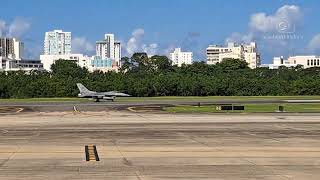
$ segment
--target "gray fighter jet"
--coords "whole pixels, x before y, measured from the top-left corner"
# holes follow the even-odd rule
[[[115,101],[114,100],[117,96],[122,97],[127,97],[131,95],[129,95],[124,93],[116,92],[118,91],[101,92],[97,92],[88,90],[85,86],[80,83],[77,83],[77,86],[80,92],[78,95],[78,97],[83,98],[90,98],[94,99],[97,103],[98,101],[99,103],[100,99],[107,100]]]

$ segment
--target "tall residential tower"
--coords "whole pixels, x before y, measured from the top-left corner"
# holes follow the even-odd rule
[[[105,36],[104,40],[96,42],[96,56],[100,57],[102,59],[112,59],[115,61],[116,65],[120,67],[121,53],[121,43],[115,40],[114,34],[105,34]]]
[[[45,33],[44,48],[44,55],[62,55],[71,54],[71,32],[64,32],[61,30],[56,30],[48,32]]]
[[[18,39],[12,38],[0,38],[0,57],[4,57],[14,59],[22,59],[24,50],[24,43],[17,40]]]

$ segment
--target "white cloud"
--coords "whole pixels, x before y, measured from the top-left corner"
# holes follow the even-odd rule
[[[93,45],[84,37],[74,37],[72,40],[72,52],[74,53],[91,54],[93,53],[95,49],[94,45]]]
[[[139,38],[143,37],[145,33],[144,29],[140,28],[138,29],[137,29],[132,32],[132,36],[138,38]]]
[[[153,43],[148,45],[144,44],[143,43],[142,48],[143,52],[145,52],[150,56],[156,55],[158,53],[159,49],[159,45],[155,43]]]
[[[258,13],[252,15],[250,21],[249,26],[252,31],[262,32],[264,33],[268,32],[283,31],[291,31],[299,24],[302,19],[303,14],[299,6],[293,5],[285,5],[281,7],[273,14],[269,15],[266,15],[268,14],[262,12]]]
[[[143,43],[143,39],[145,35],[145,33],[144,29],[140,28],[137,29],[136,29],[132,32],[132,36],[128,41],[125,46],[126,51],[129,56],[136,52],[145,52],[149,55],[154,55],[158,53],[159,51],[159,46],[157,43],[153,43],[149,44]]]
[[[30,45],[30,42],[32,45],[33,41],[26,37],[26,33],[28,32],[31,27],[31,24],[29,20],[21,17],[17,17],[11,22],[4,22],[6,21],[0,19],[0,36],[5,37],[13,38],[17,38],[22,41],[29,44],[25,45],[25,57],[31,58],[29,57],[32,57],[33,58],[38,56],[40,51],[39,48],[40,47],[37,47]]]
[[[9,25],[8,30],[8,36],[13,37],[21,38],[30,28],[31,26],[30,22],[29,22],[26,20],[22,18],[17,18]]]
[[[297,27],[301,24],[303,17],[303,13],[300,7],[295,5],[284,5],[277,10],[274,14],[269,15],[263,12],[256,13],[251,16],[249,24],[247,33],[243,33],[235,32],[230,35],[230,37],[226,38],[225,42],[248,42],[252,41],[256,39],[261,39],[261,37],[267,33],[290,33],[295,32]],[[281,44],[285,44],[281,40],[277,41]]]
[[[227,38],[226,37],[226,41],[225,39],[226,43],[231,42],[241,42],[248,43],[254,40],[254,34],[251,32],[250,32],[247,34],[242,34],[238,32],[235,32],[231,34],[232,35]]]
[[[6,22],[0,19],[0,36],[1,36],[5,35],[6,31]]]
[[[23,18],[19,17],[16,17],[13,22],[8,24],[3,20],[0,19],[0,36],[12,37],[19,38],[21,39],[30,28],[31,27],[31,23],[27,20]]]
[[[251,15],[250,20],[248,24],[248,30],[244,33],[234,32],[228,37],[225,40],[226,44],[228,42],[247,43],[251,41],[255,41],[258,42],[259,48],[264,54],[268,56],[281,55],[289,55],[290,49],[294,48],[294,41],[298,39],[282,38],[273,38],[276,36],[295,35],[299,37],[299,39],[303,39],[303,36],[297,31],[302,23],[303,19],[303,13],[300,7],[295,5],[284,5],[275,11],[274,13],[268,14],[264,12],[259,12]]]
[[[128,54],[131,55],[139,50],[140,50],[141,45],[143,36],[144,36],[144,29],[138,28],[140,29],[137,29],[132,32],[132,36],[128,41],[126,45],[126,49]]]
[[[320,52],[320,34],[318,34],[314,36],[310,41],[308,45],[308,50],[312,52],[313,53]]]

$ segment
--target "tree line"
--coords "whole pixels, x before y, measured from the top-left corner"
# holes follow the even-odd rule
[[[53,64],[50,72],[44,71],[37,71],[25,72],[21,71],[11,72],[0,72],[0,98],[25,98],[48,97],[75,97],[79,92],[76,86],[78,82],[82,83],[89,89],[96,91],[119,91],[140,97],[145,96],[269,96],[312,95],[320,95],[320,68],[315,67],[304,69],[300,66],[293,68],[280,67],[279,69],[271,69],[265,68],[249,69],[247,63],[241,60],[235,59],[224,59],[222,62],[215,65],[208,65],[203,62],[196,62],[191,65],[183,65],[182,67],[172,66],[170,60],[165,56],[154,56],[150,57],[145,53],[135,53],[131,58],[126,57],[122,58],[122,66],[118,73],[114,72],[105,72],[97,71],[90,73],[86,68],[82,68],[72,61],[60,60]]]

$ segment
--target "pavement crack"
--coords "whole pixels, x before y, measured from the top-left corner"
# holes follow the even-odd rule
[[[195,142],[204,146],[209,147],[211,147],[209,145],[205,143],[198,140],[192,136],[185,135],[184,133],[180,132],[178,133],[176,133],[182,136]]]
[[[123,164],[124,164],[128,166],[132,166],[132,162],[127,159],[128,158],[123,157]]]
[[[4,165],[11,160],[15,155],[15,154],[19,152],[21,148],[22,147],[18,146],[18,149],[12,153],[9,157],[2,162],[0,163],[0,167],[6,166]]]
[[[124,164],[128,166],[133,166],[133,163],[124,156],[124,155],[118,146],[116,140],[114,139],[113,138],[111,142],[113,143],[117,150],[120,154],[121,155],[123,164]]]
[[[138,171],[135,172],[137,178],[139,179],[137,180],[144,180],[143,175]]]

